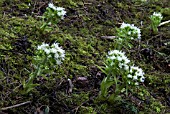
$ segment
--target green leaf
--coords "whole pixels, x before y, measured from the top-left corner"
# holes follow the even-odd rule
[[[113,94],[109,96],[108,101],[111,102],[121,101],[122,99],[120,95]]]
[[[23,88],[25,88],[26,87],[25,78],[22,82]]]
[[[100,66],[96,65],[97,67],[98,68],[104,73],[107,75],[106,71]]]
[[[112,86],[114,83],[114,81],[108,79],[108,77],[107,77],[105,78],[104,78],[101,84],[101,95],[103,96],[107,96],[107,92],[111,85]]]
[[[25,93],[29,93],[31,91],[37,86],[40,84],[31,84],[27,85],[27,83],[24,89]]]

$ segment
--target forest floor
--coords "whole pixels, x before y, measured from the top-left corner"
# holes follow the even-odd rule
[[[170,114],[170,23],[158,27],[158,33],[154,34],[150,26],[151,22],[149,16],[153,14],[153,12],[160,12],[163,16],[162,22],[170,20],[170,0],[164,0],[135,0],[52,0],[55,5],[65,8],[67,12],[65,18],[58,23],[58,28],[57,28],[50,32],[46,31],[43,32],[39,29],[42,24],[41,16],[43,15],[50,0],[1,0],[0,3],[0,82],[0,114],[48,114],[48,109],[50,114],[131,114],[135,113],[144,114]],[[132,62],[144,70],[146,79],[144,83],[140,85],[135,92],[129,94],[120,102],[116,104],[106,101],[100,101],[97,99],[100,91],[100,85],[103,79],[106,75],[96,66],[104,66],[104,61],[109,50],[114,50],[114,39],[108,39],[109,36],[116,36],[116,28],[119,28],[123,22],[133,24],[141,29],[141,43],[133,42],[134,47],[128,50],[124,49]],[[48,80],[40,76],[35,79],[34,83],[41,84],[27,94],[22,93],[22,83],[25,78],[26,81],[29,77],[30,72],[34,70],[31,63],[37,46],[43,42],[50,43],[57,42],[66,51],[66,57],[62,64],[51,74],[48,74]],[[70,81],[74,85],[70,89]],[[109,93],[113,92],[112,88]]]

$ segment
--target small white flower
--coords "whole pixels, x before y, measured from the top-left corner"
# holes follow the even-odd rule
[[[118,56],[117,59],[118,61],[122,61],[122,57],[120,56]]]
[[[58,52],[59,51],[61,55],[64,54],[65,54],[65,50],[61,49],[63,48],[58,48]]]
[[[160,21],[163,17],[161,13],[154,12],[152,16],[155,16],[160,18]]]
[[[128,84],[131,84],[131,81],[128,81]]]
[[[37,48],[38,50],[42,50],[40,49],[43,47],[39,46]]]
[[[133,80],[137,80],[138,78],[137,74],[136,76],[135,74],[133,77]]]
[[[57,53],[57,50],[55,48],[51,48],[51,53]]]
[[[59,43],[53,43],[51,46],[55,48],[59,48],[59,45],[58,47]]]
[[[140,83],[141,81],[143,83],[145,79],[145,77],[141,77],[140,79]]]
[[[134,26],[123,22],[120,28],[126,28],[124,27]]]
[[[127,64],[131,61],[125,56],[122,56],[122,60],[123,60],[125,64]]]
[[[128,78],[132,78],[132,75],[130,74],[127,75]]]
[[[118,64],[119,68],[123,68],[123,64],[121,63]]]
[[[139,68],[137,72],[139,76],[143,76],[144,74],[143,70],[140,68]]]
[[[47,44],[43,42],[42,45],[38,46],[37,49],[39,50],[43,50],[49,47],[49,44]]]
[[[131,35],[131,31],[130,32],[129,30],[128,35]]]
[[[65,53],[63,53],[60,55],[62,59],[63,61],[65,57]]]
[[[111,56],[109,57],[111,60],[115,60],[117,58],[115,56]]]
[[[114,53],[113,49],[112,51],[109,51],[108,54],[109,56],[114,54]]]
[[[47,55],[50,54],[51,50],[46,48],[44,50]]]
[[[57,7],[57,11],[62,11],[66,9],[62,7]]]
[[[135,85],[139,85],[139,83],[137,82],[135,82]]]
[[[57,11],[59,11],[57,13],[60,18],[61,16],[61,19],[64,19],[64,17],[66,14],[65,8],[59,7],[57,7]]]
[[[124,65],[124,68],[126,71],[129,70],[129,66],[128,65]]]
[[[60,60],[57,60],[56,62],[59,66],[62,62]]]
[[[108,54],[110,56],[116,55],[125,56],[125,53],[121,51],[117,50],[111,50],[113,51],[109,51]]]
[[[54,10],[58,10],[57,9],[54,5],[53,3],[49,3],[48,6],[50,8]]]
[[[57,60],[59,58],[59,54],[57,53],[56,52],[54,56]]]

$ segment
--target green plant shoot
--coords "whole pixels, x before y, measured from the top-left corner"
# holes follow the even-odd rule
[[[124,52],[117,50],[113,50],[108,53],[107,58],[105,64],[105,69],[102,69],[102,70],[106,75],[106,76],[102,81],[100,88],[101,90],[99,96],[100,99],[103,100],[107,100],[110,102],[114,102],[118,100],[121,100],[121,96],[120,95],[124,89],[126,92],[126,96],[129,90],[133,87],[138,86],[140,82],[144,82],[145,76],[144,78],[144,73],[142,70],[142,69],[132,65],[131,67],[130,62],[130,60],[126,57]],[[114,89],[114,93],[110,94],[109,91],[109,90],[112,86]]]
[[[38,76],[44,76],[45,79],[47,77],[42,74],[48,74],[52,73],[50,72],[51,70],[56,68],[57,66],[55,65],[60,65],[64,59],[65,57],[65,52],[62,48],[58,46],[58,43],[55,43],[50,46],[49,44],[43,43],[43,44],[37,47],[36,56],[34,58],[33,63],[35,71],[32,72],[29,77],[28,81],[25,81],[24,79],[23,83],[24,93],[28,93],[29,92],[33,89],[35,89],[33,88],[39,84],[33,84],[33,82],[37,77]]]
[[[46,9],[46,10],[42,17],[43,21],[43,25],[39,28],[43,31],[48,27],[49,29],[49,30],[53,29],[49,27],[48,26],[52,26],[52,25],[56,26],[56,25],[60,20],[64,19],[64,17],[66,14],[65,8],[53,6],[55,5],[53,3],[49,3],[47,8]]]
[[[152,28],[154,33],[157,33],[158,31],[158,27],[161,22],[161,21],[163,17],[161,13],[158,13],[154,12],[153,15],[150,16],[151,24],[151,28]]]

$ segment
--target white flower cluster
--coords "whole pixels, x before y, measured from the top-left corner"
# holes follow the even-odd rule
[[[55,43],[50,46],[48,45],[50,44],[42,43],[42,45],[38,46],[37,49],[40,50],[44,51],[46,53],[47,57],[52,58],[50,57],[55,57],[53,58],[57,61],[56,62],[58,65],[62,63],[62,59],[63,61],[65,57],[65,50],[64,50],[60,47],[59,47],[58,43]]]
[[[144,82],[145,79],[143,70],[140,68],[135,66],[131,66],[128,74],[127,77],[131,79],[135,82],[135,85],[138,85],[138,82]]]
[[[51,3],[49,3],[48,6],[50,8],[56,11],[57,11],[57,15],[60,17],[62,18],[60,19],[64,19],[64,17],[66,14],[65,8],[61,7],[57,7],[53,5],[55,4]]]
[[[125,53],[121,51],[117,50],[113,50],[108,52],[108,57],[106,57],[113,61],[111,64],[112,65],[116,64],[115,63],[115,60],[119,62],[118,63],[119,68],[123,69],[122,68],[125,70],[129,69],[129,66],[127,65],[130,61],[125,55]]]
[[[124,72],[120,70],[124,69],[126,73],[125,73],[130,80],[129,79],[129,83],[130,85],[132,80],[134,84],[135,82],[135,85],[138,85],[139,82],[144,82],[145,79],[143,70],[142,69],[135,66],[129,66],[130,60],[126,57],[124,52],[117,50],[111,50],[113,51],[109,51],[108,54],[107,59],[111,60],[110,64],[109,62],[110,66],[118,67],[117,68],[122,72]]]
[[[53,3],[49,3],[48,6],[50,8],[54,10],[58,10],[57,9],[54,5]]]
[[[126,32],[129,32],[126,34],[131,35],[137,34],[137,38],[140,39],[141,39],[141,32],[139,28],[135,26],[133,25],[135,24],[128,24],[123,22],[120,28],[123,29],[130,28],[130,30]],[[131,39],[135,39],[132,35]]]
[[[161,21],[163,17],[161,13],[158,13],[154,12],[152,16],[157,17],[158,17]]]

